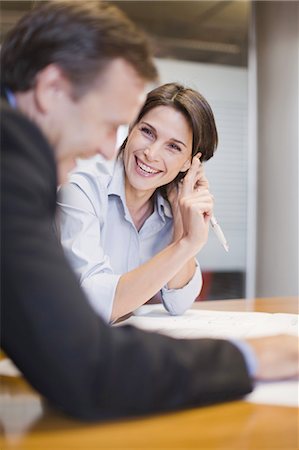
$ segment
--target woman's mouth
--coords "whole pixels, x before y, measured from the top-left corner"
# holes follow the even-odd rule
[[[135,158],[135,159],[137,167],[137,171],[144,176],[151,176],[156,175],[156,174],[161,172],[160,170],[154,169],[141,161],[141,159],[140,161],[136,155]]]

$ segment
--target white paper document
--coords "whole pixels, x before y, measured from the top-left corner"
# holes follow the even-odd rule
[[[133,325],[144,330],[153,331],[177,338],[197,338],[206,337],[230,339],[245,339],[245,338],[278,334],[283,333],[297,335],[299,334],[298,321],[298,314],[276,313],[244,312],[216,311],[189,309],[183,316],[171,316],[165,310],[162,305],[143,305],[129,318],[118,325]],[[299,384],[297,379],[295,380],[266,383],[258,383],[253,392],[246,397],[247,401],[258,403],[272,404],[288,406],[299,406]]]
[[[17,368],[9,358],[5,358],[0,361],[0,375],[7,376],[20,376],[21,374],[19,370]]]

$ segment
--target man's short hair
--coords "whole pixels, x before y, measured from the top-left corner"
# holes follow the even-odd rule
[[[117,8],[108,3],[89,1],[84,2],[53,1],[41,3],[23,17],[7,35],[1,50],[2,83],[13,91],[26,91],[33,87],[37,73],[50,64],[55,63],[60,67],[72,83],[75,89],[85,91],[95,79],[105,68],[110,61],[116,58],[122,58],[131,64],[141,78],[150,81],[156,78],[157,72],[153,62],[149,42],[143,33]]]

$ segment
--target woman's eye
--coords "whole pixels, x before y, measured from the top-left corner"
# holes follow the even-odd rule
[[[170,143],[169,146],[171,149],[175,150],[180,152],[181,150],[181,149],[178,145],[174,143]]]
[[[153,134],[151,129],[147,127],[143,126],[141,127],[141,131],[145,134],[149,136],[152,136]]]

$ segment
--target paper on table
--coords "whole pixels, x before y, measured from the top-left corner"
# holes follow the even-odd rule
[[[270,335],[282,333],[294,334],[298,335],[298,315],[294,314],[279,313],[273,314],[269,313],[216,311],[190,309],[180,316],[172,316],[164,309],[162,305],[144,305],[134,312],[134,315],[128,319],[120,323],[120,325],[131,324],[137,327],[151,331],[160,332],[174,337],[183,338],[214,337],[234,339]]]
[[[284,406],[288,406],[299,407],[299,390],[298,392],[299,385],[298,380],[287,380],[289,381],[273,382],[261,382],[256,385],[252,393],[251,393],[245,397],[245,400],[252,403],[268,404]]]
[[[13,363],[10,359],[6,358],[0,361],[0,375],[9,376],[20,376],[21,374],[21,373]]]
[[[191,309],[181,316],[170,316],[165,310],[162,305],[145,305],[137,310],[130,318],[118,325],[124,325],[129,324],[150,331],[159,332],[177,338],[198,338],[205,337],[235,339],[242,339],[253,337],[279,334],[284,333],[298,335],[298,315],[294,314],[278,313],[240,312],[198,310]],[[265,383],[258,383],[252,393],[244,398],[249,402],[293,406],[298,406],[298,389],[299,385],[298,380]]]

